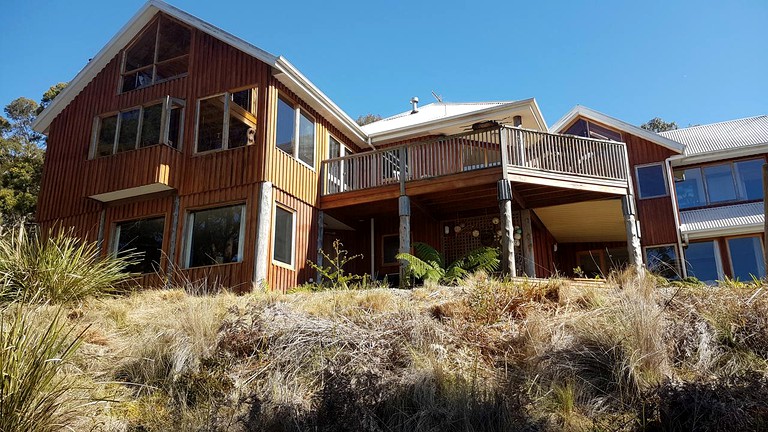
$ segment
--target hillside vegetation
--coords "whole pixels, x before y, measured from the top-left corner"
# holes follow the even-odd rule
[[[499,281],[479,273],[466,278],[459,287],[433,287],[412,289],[329,290],[318,292],[189,295],[184,289],[142,291],[105,296],[66,297],[58,304],[20,297],[4,302],[0,367],[3,371],[0,431],[47,430],[141,431],[500,431],[767,430],[768,420],[768,298],[760,285],[731,283],[715,287],[692,285],[666,286],[650,275],[641,279],[629,273],[611,276],[606,283],[578,283],[556,279],[545,281]],[[34,425],[18,412],[47,412]],[[46,377],[42,385],[29,383],[36,375]]]

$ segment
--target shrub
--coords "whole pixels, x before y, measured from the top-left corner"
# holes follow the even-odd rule
[[[74,396],[68,389],[68,383],[61,371],[64,364],[68,362],[81,343],[84,332],[74,333],[72,329],[59,323],[60,311],[56,313],[47,325],[40,325],[32,309],[18,302],[3,309],[0,321],[0,402],[0,429],[4,432],[38,432],[59,430],[68,427],[75,419],[78,413]]]
[[[0,241],[0,301],[11,301],[22,296],[33,300],[63,303],[80,300],[88,296],[117,292],[120,286],[130,278],[130,274],[123,271],[135,259],[134,255],[119,258],[111,256],[101,257],[99,243],[82,241],[62,232],[55,233],[51,232],[46,238],[36,233],[29,234],[21,226],[5,235]]]

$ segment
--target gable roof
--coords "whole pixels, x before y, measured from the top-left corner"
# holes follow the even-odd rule
[[[237,37],[190,14],[160,0],[149,0],[86,65],[44,111],[39,114],[33,124],[35,131],[45,133],[52,122],[66,107],[91,81],[153,18],[158,12],[162,12],[178,20],[242,51],[271,66],[275,77],[287,87],[298,95],[323,115],[335,126],[344,132],[360,146],[366,145],[366,135],[352,119],[282,56],[275,56]]]
[[[580,105],[576,105],[550,128],[550,132],[560,133],[567,127],[578,117],[589,119],[601,123],[632,135],[634,135],[679,153],[683,153],[684,149],[684,145],[672,139],[630,124],[587,107]]]
[[[547,126],[535,98],[516,101],[481,102],[436,102],[418,107],[418,111],[414,113],[410,110],[386,118],[369,124],[362,127],[363,131],[368,134],[374,144],[395,140],[408,136],[436,133],[442,133],[453,128],[462,127],[481,121],[493,120],[501,122],[510,122],[513,116],[520,114],[534,122],[536,126],[528,126],[532,129],[546,130]]]
[[[684,156],[691,156],[715,152],[725,151],[764,144],[768,144],[768,114],[751,117],[667,131],[658,133],[660,135],[672,139],[685,145]]]

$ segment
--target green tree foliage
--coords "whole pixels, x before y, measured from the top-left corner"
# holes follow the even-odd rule
[[[359,116],[356,120],[356,123],[361,126],[362,126],[378,121],[382,119],[382,115],[368,113],[368,114],[363,115]]]
[[[661,132],[678,129],[678,125],[674,122],[667,122],[660,118],[656,117],[639,126],[643,129],[655,132]]]
[[[31,126],[37,115],[67,86],[64,82],[53,86],[44,93],[40,104],[29,98],[21,97],[10,102],[4,109],[5,117],[0,116],[0,223],[8,225],[33,219],[41,181],[45,142],[44,136],[34,131]]]

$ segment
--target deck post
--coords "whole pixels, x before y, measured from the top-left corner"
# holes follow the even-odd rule
[[[515,260],[514,237],[514,229],[512,215],[512,195],[510,183],[506,180],[499,180],[497,184],[497,189],[500,212],[502,229],[502,236],[501,241],[502,245],[501,262],[503,274],[513,277],[517,276]]]
[[[534,251],[534,246],[531,217],[531,211],[528,209],[522,209],[521,214],[522,240],[524,263],[525,263],[524,268],[525,275],[529,277],[536,277],[536,271]]]
[[[99,225],[97,237],[97,242],[100,255],[102,250],[105,235],[106,221],[106,208],[104,204],[102,204],[102,209],[100,213]]]
[[[259,189],[256,240],[255,260],[254,267],[253,285],[255,289],[264,289],[267,278],[269,258],[269,248],[271,227],[272,223],[271,219],[272,211],[272,190],[273,186],[271,182],[261,182]]]
[[[323,248],[324,232],[324,213],[321,209],[318,213],[318,225],[317,248],[317,252],[316,263],[318,267],[322,268],[324,264],[324,257],[322,253]],[[315,281],[319,284],[322,282],[322,272],[317,269]]]
[[[633,195],[629,194],[622,197],[622,212],[623,210],[627,239],[627,244],[629,255],[629,261],[630,265],[634,266],[638,271],[642,269],[643,263],[640,239],[640,234],[635,215],[635,207]]]
[[[406,195],[401,195],[398,200],[399,204],[399,217],[400,221],[399,230],[399,253],[410,253],[410,238],[411,234],[410,229],[410,216],[411,212],[410,203],[410,198]],[[400,260],[399,273],[400,282],[399,283],[400,288],[403,288],[407,286],[407,271],[408,263],[404,260]]]
[[[176,255],[176,247],[178,236],[179,217],[180,197],[176,194],[174,197],[172,210],[171,221],[169,245],[166,267],[166,279],[165,284],[167,289],[171,287],[171,279],[176,267],[176,262],[174,258]]]

